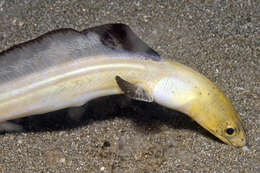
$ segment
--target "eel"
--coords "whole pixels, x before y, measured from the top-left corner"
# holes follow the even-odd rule
[[[0,53],[0,121],[2,124],[7,123],[11,120],[28,116],[45,113],[61,109],[81,106],[91,100],[103,96],[119,94],[124,94],[133,99],[148,102],[155,102],[166,107],[179,111],[186,114],[211,133],[227,144],[237,147],[246,146],[246,139],[241,120],[239,116],[234,109],[230,101],[218,87],[205,77],[192,69],[172,60],[161,58],[159,54],[141,40],[127,25],[118,23],[119,24],[107,24],[94,27],[81,31],[77,31],[73,29],[60,29],[46,33],[36,39],[25,42],[12,47]]]

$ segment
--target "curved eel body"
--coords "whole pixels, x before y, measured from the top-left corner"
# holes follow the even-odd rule
[[[95,98],[108,95],[120,94],[124,94],[134,99],[151,102],[153,101],[164,106],[180,111],[188,115],[206,129],[224,142],[234,146],[244,146],[246,142],[244,131],[242,127],[240,118],[236,113],[228,99],[218,87],[202,75],[187,67],[171,60],[162,59],[158,54],[144,43],[132,32],[128,26],[121,24],[110,24],[88,29],[80,32],[70,29],[60,30],[45,34],[38,39],[28,42],[5,51],[0,54],[0,122],[32,115],[45,113],[69,107],[78,107]]]

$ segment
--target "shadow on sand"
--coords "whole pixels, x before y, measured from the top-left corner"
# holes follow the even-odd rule
[[[137,130],[143,133],[146,133],[148,128],[149,133],[158,133],[160,130],[160,125],[164,124],[170,128],[179,129],[186,129],[197,132],[203,135],[216,141],[221,142],[221,141],[204,129],[194,121],[186,115],[182,113],[163,107],[155,103],[148,103],[139,101],[131,100],[127,98],[123,95],[117,95],[113,96],[110,96],[99,98],[89,102],[83,106],[86,112],[79,118],[75,120],[75,119],[68,115],[68,109],[61,110],[40,115],[32,116],[10,121],[17,124],[22,125],[25,132],[34,132],[57,131],[64,130],[68,129],[77,128],[81,126],[91,125],[94,121],[100,121],[112,119],[116,117],[130,119],[136,124]]]

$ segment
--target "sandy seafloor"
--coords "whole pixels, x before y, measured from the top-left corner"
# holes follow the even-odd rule
[[[128,100],[123,96],[116,96],[98,99],[85,105],[86,112],[83,119],[77,120],[72,120],[68,118],[66,110],[56,112],[45,115],[19,120],[19,123],[23,124],[26,131],[18,133],[8,133],[0,135],[0,172],[7,173],[64,172],[147,173],[156,172],[160,173],[173,172],[222,172],[235,173],[240,172],[255,173],[260,172],[260,62],[260,0],[239,0],[233,1],[217,0],[175,1],[157,1],[153,0],[141,1],[134,0],[130,1],[112,0],[102,1],[88,0],[84,1],[66,0],[45,1],[41,0],[0,0],[0,50],[4,50],[14,45],[34,38],[48,31],[60,28],[73,28],[79,30],[102,24],[120,22],[127,24],[149,45],[160,53],[162,57],[171,58],[195,69],[203,74],[216,83],[230,98],[235,108],[242,117],[244,127],[247,134],[248,149],[235,148],[222,143],[186,116],[155,104],[151,104]]]

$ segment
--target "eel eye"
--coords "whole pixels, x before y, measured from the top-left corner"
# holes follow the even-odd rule
[[[228,128],[225,130],[228,135],[232,135],[233,134],[235,130],[232,128]]]

